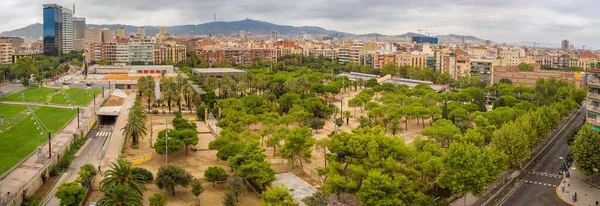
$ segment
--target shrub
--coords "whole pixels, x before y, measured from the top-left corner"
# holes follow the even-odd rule
[[[147,169],[138,167],[135,167],[132,169],[134,174],[139,174],[144,177],[141,179],[147,182],[151,182],[153,179],[153,173],[148,170]]]
[[[152,114],[157,114],[160,112],[156,109],[153,109],[152,112]]]

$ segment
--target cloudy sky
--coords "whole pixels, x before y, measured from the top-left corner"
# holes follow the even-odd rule
[[[472,35],[497,42],[517,43],[537,41],[559,47],[561,39],[568,39],[578,48],[584,45],[588,48],[600,48],[600,12],[596,12],[600,5],[600,1],[596,0],[411,0],[307,0],[293,1],[271,0],[0,0],[0,31],[14,30],[33,23],[42,22],[42,3],[58,3],[64,6],[76,5],[76,16],[86,17],[89,24],[165,25],[198,24],[212,21],[215,12],[219,21],[233,21],[248,18],[286,25],[301,26],[307,25],[354,33],[364,33],[401,34],[422,29],[434,36],[448,33]]]

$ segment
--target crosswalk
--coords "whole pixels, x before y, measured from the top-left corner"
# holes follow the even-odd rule
[[[98,137],[107,137],[111,135],[113,133],[111,132],[97,132],[96,135]]]
[[[561,179],[564,177],[562,175],[552,174],[545,173],[535,172],[524,172],[528,174],[532,174],[534,175],[547,177]]]
[[[538,182],[527,180],[517,180],[517,182],[522,182],[526,183],[535,184],[551,187],[557,187],[557,185],[548,183]]]

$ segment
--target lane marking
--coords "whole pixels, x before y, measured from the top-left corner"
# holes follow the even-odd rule
[[[522,183],[520,182],[518,183],[517,183],[516,187],[505,196],[497,205],[502,205],[508,198],[512,196],[512,193],[513,195],[515,191],[520,187]],[[485,206],[485,203],[484,204]]]

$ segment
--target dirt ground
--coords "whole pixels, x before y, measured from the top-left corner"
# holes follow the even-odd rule
[[[169,164],[178,165],[182,167],[194,177],[203,180],[204,178],[204,172],[208,167],[215,166],[219,166],[224,168],[232,174],[226,161],[218,161],[216,155],[217,151],[213,150],[208,150],[208,144],[215,138],[207,127],[204,122],[196,121],[197,128],[199,133],[199,142],[195,147],[199,150],[195,152],[188,150],[188,155],[183,151],[168,155],[168,160]],[[174,117],[173,115],[148,115],[147,128],[149,129],[148,136],[150,136],[150,128],[152,128],[152,139],[146,137],[140,140],[137,149],[132,149],[129,143],[125,152],[128,158],[137,157],[153,151],[153,159],[143,164],[136,166],[147,169],[156,175],[160,166],[165,163],[165,156],[155,153],[153,148],[150,146],[157,138],[158,131],[165,129],[165,119],[170,129],[172,127],[171,122]],[[144,194],[144,205],[149,205],[148,201],[148,197],[155,193],[161,193],[167,195],[168,205],[180,206],[185,206],[194,205],[195,198],[188,188],[176,187],[176,196],[172,196],[165,191],[161,191],[153,184],[146,184],[147,190]],[[200,196],[201,205],[221,205],[226,191],[226,184],[218,184],[214,189],[210,183],[203,183],[203,186],[206,190]],[[250,190],[249,190],[240,195],[238,204],[243,205],[259,205],[259,197]],[[89,198],[90,201],[99,200],[103,195],[98,191],[93,191]],[[278,172],[285,172],[289,171],[289,166],[285,165],[274,165],[274,169]],[[195,118],[195,115],[184,114],[184,119]]]

